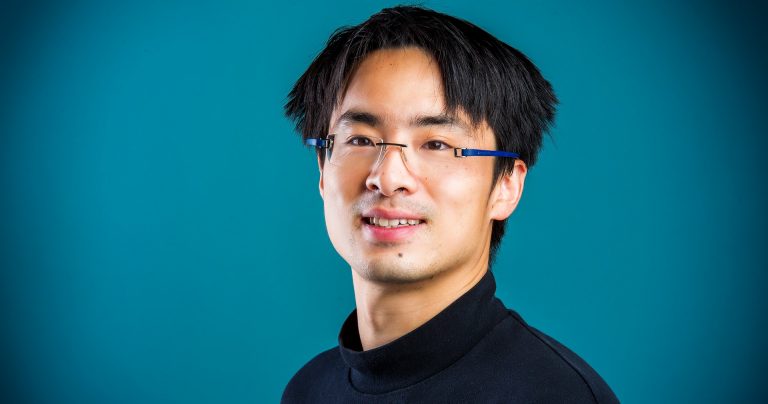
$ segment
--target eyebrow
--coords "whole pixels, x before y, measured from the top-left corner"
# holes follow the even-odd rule
[[[464,122],[449,114],[440,114],[438,115],[422,115],[414,117],[410,122],[410,126],[416,127],[437,126],[455,126],[468,133],[469,131],[467,126]],[[367,125],[373,127],[377,127],[381,125],[382,119],[376,115],[368,112],[353,110],[348,110],[341,115],[337,120],[337,124],[348,123],[358,123]]]
[[[348,123],[358,123],[365,124],[369,126],[376,127],[381,124],[381,119],[375,115],[371,113],[359,111],[352,110],[348,110],[341,115],[337,120],[337,124]]]
[[[455,126],[465,131],[468,131],[466,124],[462,121],[453,116],[446,114],[439,114],[441,115],[427,116],[418,116],[413,119],[410,126],[422,127],[427,126]]]

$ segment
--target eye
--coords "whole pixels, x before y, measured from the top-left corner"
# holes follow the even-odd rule
[[[442,141],[437,140],[433,140],[425,143],[423,147],[428,150],[436,151],[440,150],[444,150],[451,149],[449,145]]]
[[[371,139],[367,137],[363,136],[353,136],[349,138],[348,138],[346,142],[348,144],[354,146],[366,147],[367,146],[375,146],[375,142]]]

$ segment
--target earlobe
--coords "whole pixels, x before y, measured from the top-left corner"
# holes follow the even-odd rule
[[[510,216],[517,206],[522,195],[525,179],[527,172],[527,167],[522,160],[515,160],[514,171],[502,175],[497,181],[496,187],[492,196],[492,201],[490,218],[501,221],[505,220]]]

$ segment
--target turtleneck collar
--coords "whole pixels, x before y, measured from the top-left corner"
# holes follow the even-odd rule
[[[496,287],[495,280],[491,272],[487,271],[478,283],[434,317],[418,328],[387,344],[367,351],[362,351],[359,335],[356,309],[351,313],[343,324],[339,337],[339,347],[343,359],[350,368],[350,381],[356,390],[371,394],[380,394],[409,386],[439,372],[458,360],[481,340],[497,324],[507,316],[507,310],[494,295]]]

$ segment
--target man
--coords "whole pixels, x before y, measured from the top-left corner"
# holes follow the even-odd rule
[[[319,182],[328,232],[335,249],[350,264],[357,307],[342,325],[338,347],[321,353],[299,370],[284,390],[283,402],[548,402],[609,403],[618,401],[607,385],[583,360],[554,340],[526,324],[521,317],[494,297],[495,283],[489,268],[504,231],[504,223],[521,199],[527,169],[534,164],[544,133],[554,118],[556,99],[549,84],[524,55],[468,22],[420,7],[397,7],[380,11],[363,24],[337,31],[291,91],[285,113],[296,122],[306,144],[318,148]]]

